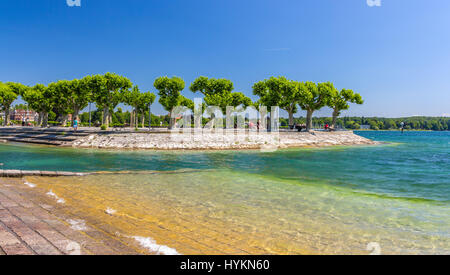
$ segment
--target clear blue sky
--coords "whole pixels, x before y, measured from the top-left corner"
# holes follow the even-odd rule
[[[115,72],[127,76],[143,90],[154,91],[153,82],[156,77],[164,75],[182,77],[188,84],[201,75],[219,78],[229,78],[234,82],[236,90],[251,96],[252,83],[271,76],[284,75],[292,79],[306,81],[333,81],[338,88],[349,88],[361,93],[366,101],[365,105],[354,107],[344,115],[386,116],[391,117],[418,115],[439,116],[450,112],[450,0],[382,0],[382,7],[369,7],[365,0],[81,0],[82,7],[68,7],[65,0],[0,0],[0,81],[14,81],[26,84],[47,83],[61,79],[80,78],[88,74]],[[161,106],[155,104],[155,113],[163,113]],[[329,110],[324,110],[317,115],[330,115]],[[191,98],[195,96],[186,89],[184,94]]]

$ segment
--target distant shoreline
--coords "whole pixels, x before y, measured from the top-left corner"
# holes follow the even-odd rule
[[[353,131],[360,132],[364,131],[371,132],[401,132],[401,130],[400,129],[378,130],[366,129],[362,129],[360,130],[355,130]],[[430,130],[416,129],[406,130],[405,128],[404,132],[449,132],[449,130],[441,131]]]

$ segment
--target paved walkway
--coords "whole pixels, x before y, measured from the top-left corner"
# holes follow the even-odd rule
[[[78,225],[70,221],[76,221],[76,217],[68,215],[64,210],[64,206],[57,206],[51,199],[36,195],[24,184],[22,179],[0,178],[0,255],[53,255],[70,254],[74,255],[87,254],[111,255],[118,254],[147,254],[145,250],[140,249],[136,244],[125,242],[121,239],[91,225]]]

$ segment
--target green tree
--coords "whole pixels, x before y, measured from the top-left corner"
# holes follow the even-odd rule
[[[349,107],[349,103],[363,104],[364,102],[360,94],[355,93],[351,90],[347,89],[343,89],[339,91],[335,89],[331,91],[331,96],[329,97],[328,106],[333,109],[331,128],[335,128],[337,119],[340,115],[342,110],[348,110],[350,106]],[[364,121],[360,122],[364,124]]]
[[[93,94],[93,98],[98,108],[102,109],[103,113],[102,124],[109,128],[109,122],[111,119],[110,113],[114,111],[115,107],[122,101],[122,94],[126,91],[132,87],[132,83],[128,78],[112,73],[107,73],[102,76],[94,76],[87,79],[87,87],[89,87]]]
[[[392,120],[390,119],[385,119],[384,124],[384,129],[387,130],[394,128],[394,124]]]
[[[209,95],[217,94],[221,94],[226,92],[230,92],[234,90],[234,86],[233,84],[230,80],[226,79],[221,79],[209,78],[204,76],[200,76],[191,84],[190,89],[193,93],[199,92],[206,96]]]
[[[6,127],[9,123],[9,114],[12,103],[18,98],[18,94],[15,93],[11,87],[11,86],[0,82],[0,107],[3,112],[4,110],[4,118],[3,122]]]
[[[145,123],[145,113],[154,102],[156,97],[153,93],[149,92],[141,93],[138,86],[134,86],[132,90],[124,93],[124,102],[134,108],[135,115],[133,124],[136,126],[139,124],[139,114],[141,117],[141,123],[143,127]]]
[[[66,126],[68,118],[68,116],[72,111],[70,106],[71,86],[71,81],[65,80],[61,80],[56,82],[48,84],[48,91],[47,91],[50,96],[49,100],[51,101],[52,109],[57,115],[59,119],[63,126]]]
[[[71,93],[69,98],[70,104],[72,111],[73,116],[72,117],[72,127],[75,119],[79,120],[79,112],[83,109],[87,107],[89,103],[92,99],[92,94],[90,88],[90,78],[89,77],[79,80],[75,79],[70,82]]]
[[[141,114],[141,121],[142,127],[144,127],[145,121],[145,115],[146,111],[148,111],[150,107],[154,102],[156,98],[156,96],[155,94],[148,91],[148,92],[141,93],[139,97],[140,99],[138,106],[138,110]],[[184,105],[187,103],[183,102],[180,104]]]
[[[132,107],[133,107],[134,117],[133,121],[130,121],[130,126],[132,127],[133,126],[137,127],[138,115],[138,107],[140,99],[140,95],[141,93],[138,87],[139,86],[135,86],[129,91],[127,91],[123,93],[123,101],[128,105]]]
[[[170,78],[166,76],[155,79],[154,86],[158,91],[159,99],[159,103],[163,106],[165,110],[169,112],[170,121],[169,124],[169,129],[172,129],[174,124],[175,120],[172,116],[172,112],[174,107],[179,106],[193,107],[193,102],[181,95],[181,91],[185,88],[185,84],[184,80],[178,77],[174,77]]]
[[[286,79],[285,77],[280,76],[278,77],[272,77],[263,81],[256,83],[253,87],[253,93],[261,97],[260,102],[269,108],[273,106],[278,106],[288,112],[289,118],[289,124],[290,126],[294,125],[294,115],[298,110],[298,103],[301,98],[300,96],[299,83],[291,80]]]
[[[323,107],[326,106],[332,93],[335,89],[333,84],[329,82],[316,84],[312,82],[307,82],[303,83],[299,82],[298,84],[299,94],[300,92],[299,99],[300,97],[299,103],[300,107],[307,112],[306,125],[307,131],[310,131],[312,128],[312,119],[314,111],[319,110]]]
[[[201,92],[205,97],[204,99],[207,106],[216,106],[220,108],[223,114],[226,114],[226,110],[227,106],[237,107],[242,105],[245,108],[253,104],[252,103],[251,99],[247,97],[242,93],[238,92],[231,92],[235,89],[231,80],[225,79],[219,79],[211,78],[200,76],[191,84],[190,89],[193,93]]]
[[[370,120],[369,123],[371,129],[374,130],[379,130],[379,126],[377,122],[373,120]]]
[[[271,107],[274,106],[279,106],[280,104],[281,98],[280,100],[279,94],[274,93],[267,87],[266,82],[267,81],[259,81],[252,86],[253,92],[253,94],[259,96],[259,100],[255,101],[253,106],[259,111],[260,111],[260,107],[264,106],[267,107],[267,111],[269,114],[271,118],[272,116]],[[267,119],[265,118],[260,118],[263,119]]]
[[[22,96],[24,92],[30,88],[30,87],[27,86],[20,83],[10,82],[5,83],[10,87],[11,91],[12,91],[16,94]]]
[[[41,84],[38,84],[31,88],[25,91],[22,96],[23,98],[28,104],[32,109],[39,113],[38,126],[42,125],[42,127],[48,127],[48,114],[52,109],[51,91],[45,85]]]
[[[243,106],[241,107],[246,108],[252,105],[252,102],[250,98],[246,97],[243,93],[237,92],[232,93],[230,92],[225,92],[223,93],[206,95],[204,99],[207,106],[216,106],[220,108],[223,114],[226,114],[227,105],[235,108],[239,106]]]

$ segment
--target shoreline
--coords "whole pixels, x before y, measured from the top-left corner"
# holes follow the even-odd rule
[[[242,231],[232,229],[219,239],[204,240],[199,234],[203,231],[196,222],[186,219],[181,223],[165,218],[173,209],[164,207],[160,202],[151,204],[122,201],[118,204],[114,203],[118,194],[107,191],[105,196],[90,189],[75,192],[64,183],[64,179],[41,177],[27,177],[22,179],[0,178],[0,235],[0,255],[55,255],[59,254],[84,255],[92,254],[97,255],[197,255],[201,254],[220,255],[284,254],[287,254],[273,246],[274,250],[244,243],[238,247],[233,244],[234,236],[241,236]],[[207,227],[205,232],[217,234],[217,220],[206,219]],[[315,254],[315,252],[303,247],[297,247],[297,254]],[[79,245],[80,252],[71,250],[73,245]],[[9,234],[3,233],[2,229],[6,230]],[[192,235],[188,232],[197,232]]]
[[[239,133],[233,132],[230,134],[204,132],[197,136],[190,134],[179,133],[175,132],[169,133],[136,133],[120,134],[122,133],[104,135],[98,134],[94,134],[78,139],[72,143],[72,147],[77,148],[110,149],[133,150],[176,151],[220,151],[247,150],[276,151],[277,149],[298,148],[316,148],[336,146],[377,145],[380,143],[355,134],[350,131],[341,132],[304,132],[300,133],[296,132],[282,132],[274,134],[270,133],[244,132]]]

